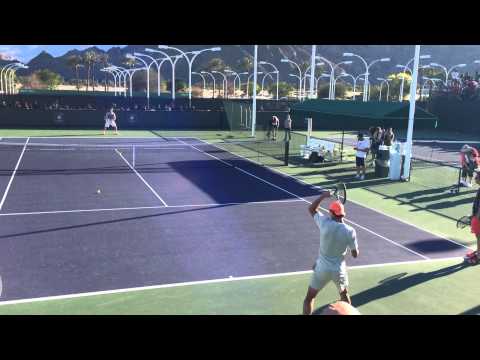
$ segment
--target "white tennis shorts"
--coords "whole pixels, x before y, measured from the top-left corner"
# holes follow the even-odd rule
[[[115,120],[108,120],[108,118],[105,122],[105,128],[112,127],[116,127],[116,124]]]
[[[343,269],[339,271],[332,271],[329,269],[322,269],[322,266],[317,264],[315,269],[312,275],[310,283],[310,287],[319,291],[322,289],[331,281],[335,284],[339,292],[343,292],[348,286],[348,275],[346,269]]]

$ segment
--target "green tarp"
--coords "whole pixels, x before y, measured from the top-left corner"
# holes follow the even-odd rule
[[[314,99],[295,104],[291,107],[292,111],[292,117],[300,122],[307,117],[313,118],[314,128],[319,129],[364,129],[370,126],[391,126],[397,128],[406,128],[408,124],[409,102],[384,102],[372,101],[368,102],[343,100],[320,100]],[[415,112],[415,128],[432,129],[437,126],[438,118],[417,105]]]

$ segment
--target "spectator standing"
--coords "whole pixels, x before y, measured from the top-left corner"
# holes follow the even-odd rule
[[[356,168],[357,174],[355,178],[357,179],[364,180],[365,176],[365,160],[367,156],[369,149],[369,141],[365,139],[364,138],[363,133],[359,133],[357,137],[357,143],[354,148],[355,151],[356,149]],[[360,175],[360,172],[362,172],[362,175]]]
[[[276,141],[277,134],[280,122],[277,116],[273,115],[275,116],[272,116],[272,140],[275,141]]]
[[[395,136],[392,127],[389,127],[385,132],[383,136],[383,141],[384,145],[389,146],[390,146],[394,143],[395,139]]]
[[[461,148],[460,155],[460,160],[462,169],[461,178],[461,184],[467,187],[472,187],[472,179],[474,172],[480,165],[480,158],[478,150],[466,144]],[[468,181],[466,180],[468,176]]]

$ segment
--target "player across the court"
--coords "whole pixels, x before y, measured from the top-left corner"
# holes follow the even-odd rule
[[[116,120],[117,118],[113,108],[113,106],[106,114],[104,118],[105,122],[104,131],[104,135],[106,134],[106,130],[110,127],[113,127],[115,130],[115,134],[118,135],[118,128],[116,122]]]

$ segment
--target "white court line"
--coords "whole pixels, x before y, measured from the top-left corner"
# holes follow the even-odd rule
[[[390,243],[403,249],[424,259],[429,259],[429,257],[423,255],[399,243],[394,241],[367,228],[352,221],[345,218],[345,222],[349,223],[358,227]],[[278,186],[273,184],[250,173],[242,169],[235,167],[237,169],[258,179],[274,187],[294,196],[300,199],[309,204],[311,204],[311,202]],[[198,150],[208,155],[216,158],[216,157],[201,150]],[[322,207],[318,207],[327,213],[328,213],[328,210]],[[226,151],[222,149],[213,145],[215,147],[221,150]],[[237,156],[236,154],[232,153],[232,155]],[[248,161],[249,159],[244,158]],[[204,141],[199,139],[197,140]],[[281,173],[279,174],[286,175]],[[232,166],[231,164],[228,165]]]
[[[2,198],[0,202],[0,212],[5,202],[5,201],[11,185],[13,181],[15,175],[18,169],[23,156],[30,138],[27,138],[27,139],[21,153],[17,162],[15,168],[7,185],[6,189]]]
[[[383,212],[374,208],[368,208],[368,209],[388,217],[405,224],[413,227],[424,232],[453,243],[467,249],[472,250],[474,249],[463,244],[448,238],[446,236],[429,231],[422,228],[405,220],[401,219],[389,214]],[[276,169],[269,167],[269,170],[277,173],[291,178],[295,180],[317,189],[324,189],[320,186],[317,186],[309,183],[301,179],[280,171]],[[248,161],[261,165],[261,164],[256,162],[241,155],[236,154],[232,153],[232,155],[243,158]],[[204,143],[215,147],[221,150],[226,151],[226,150],[220,148],[203,140],[196,138],[196,140],[204,142]],[[349,199],[348,201],[365,208],[365,205],[359,202]]]
[[[47,211],[27,212],[5,213],[0,213],[0,217],[5,216],[39,215],[50,214],[78,213],[89,212],[98,212],[119,211],[138,210],[161,209],[166,207],[163,205],[156,206],[129,207],[117,208],[110,208],[88,209],[60,210]],[[254,205],[263,204],[286,203],[290,203],[303,202],[303,200],[297,199],[293,199],[289,200],[276,200],[268,201],[246,202],[217,203],[197,204],[172,205],[168,205],[168,208],[176,208],[199,207],[214,207],[236,205]]]
[[[148,183],[130,164],[124,157],[116,148],[115,151],[124,161],[130,168],[142,181],[151,191],[164,205],[166,207],[168,207],[167,203],[160,197],[157,193]]]
[[[259,275],[238,277],[234,277],[197,281],[148,286],[128,288],[91,292],[62,295],[25,299],[4,301],[0,301],[0,306],[56,300],[61,300],[93,296],[115,294],[167,288],[171,288],[196,285],[201,285],[217,283],[225,283],[237,281],[262,279],[300,275],[312,273],[312,270],[303,271],[280,273]],[[423,260],[418,260],[377,264],[364,265],[348,267],[348,270],[352,270],[379,267],[414,264],[416,263],[437,262],[458,259],[464,260],[460,257],[451,257],[447,258],[443,258]]]

